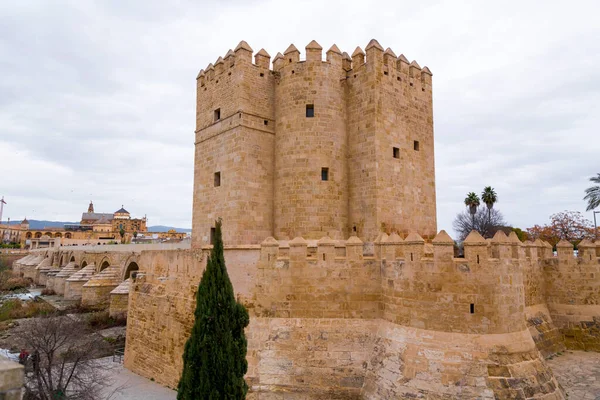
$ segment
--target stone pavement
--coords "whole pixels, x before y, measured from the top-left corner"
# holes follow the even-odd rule
[[[102,360],[108,364],[111,369],[110,374],[113,381],[111,386],[105,389],[103,395],[111,395],[110,400],[175,400],[177,396],[177,392],[145,378],[135,374],[124,368],[122,364],[112,363],[112,356]]]
[[[600,400],[600,353],[579,351],[567,351],[547,361],[558,381],[566,391],[568,400]]]

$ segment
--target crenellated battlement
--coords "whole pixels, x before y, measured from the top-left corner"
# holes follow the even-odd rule
[[[552,247],[549,243],[540,240],[521,242],[513,231],[509,236],[499,230],[491,240],[487,240],[474,230],[464,241],[464,257],[454,257],[454,241],[443,229],[430,241],[425,241],[417,232],[412,232],[403,239],[396,231],[390,235],[382,233],[371,243],[365,243],[355,235],[346,240],[333,240],[327,236],[317,240],[306,240],[302,237],[297,237],[292,240],[278,241],[272,237],[268,237],[260,244],[261,262],[265,262],[272,267],[279,261],[289,260],[294,253],[296,260],[335,262],[340,261],[357,261],[366,259],[411,262],[427,261],[444,262],[451,261],[458,265],[467,262],[482,265],[501,261],[530,262],[560,260],[564,265],[576,264],[595,264],[598,257],[597,252],[600,248],[600,243],[595,244],[586,240],[579,244],[580,252],[578,257],[574,256],[573,245],[567,242],[559,243],[557,256],[553,256]]]
[[[219,79],[237,72],[236,65],[236,60],[242,65],[251,65],[259,69],[279,74],[291,71],[296,74],[303,64],[318,62],[338,68],[349,78],[363,70],[374,71],[399,81],[403,80],[411,83],[420,82],[419,87],[431,89],[432,79],[432,73],[428,67],[421,68],[414,59],[411,63],[402,53],[398,58],[389,46],[384,52],[383,47],[373,38],[366,47],[366,52],[359,47],[354,50],[351,57],[347,53],[341,51],[335,43],[326,51],[325,60],[323,60],[323,48],[314,40],[305,46],[305,57],[301,59],[301,53],[295,45],[291,44],[283,53],[278,52],[271,65],[271,57],[265,49],[261,49],[252,56],[253,50],[245,41],[241,41],[234,50],[230,50],[222,57],[218,57],[214,64],[210,63],[206,68],[199,71],[197,78],[199,86],[203,88],[208,84],[213,83],[217,84]]]

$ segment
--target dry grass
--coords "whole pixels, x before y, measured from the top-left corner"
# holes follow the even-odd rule
[[[54,307],[47,303],[42,301],[23,301],[19,299],[9,299],[0,304],[0,322],[14,319],[29,318],[43,315],[47,315],[55,312]]]
[[[16,275],[11,271],[5,270],[0,273],[0,291],[13,291],[30,287],[32,280],[28,278],[24,278]]]
[[[100,312],[95,312],[88,315],[86,319],[86,322],[89,327],[95,330],[100,330],[117,326],[126,326],[126,318],[118,318],[110,317],[108,311],[102,311]]]

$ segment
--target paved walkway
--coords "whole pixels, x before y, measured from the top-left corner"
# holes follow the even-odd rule
[[[569,400],[600,400],[600,353],[577,351],[566,351],[559,356],[547,361],[558,381],[566,391]]]
[[[112,394],[109,400],[175,400],[177,396],[176,391],[164,387],[159,384],[135,374],[124,368],[122,364],[112,363],[112,358],[106,358],[105,361],[111,365],[111,373],[113,381],[112,385],[104,390],[103,394],[106,395]]]

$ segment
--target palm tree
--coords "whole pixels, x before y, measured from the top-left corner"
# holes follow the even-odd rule
[[[480,204],[480,200],[476,193],[474,192],[470,192],[465,199],[464,202],[467,207],[469,207],[469,212],[471,213],[472,217],[472,224],[474,230],[475,222],[475,215],[477,211],[477,208]]]
[[[587,200],[588,204],[586,211],[591,211],[596,208],[600,206],[600,173],[598,173],[596,177],[589,178],[591,182],[598,184],[597,186],[591,186],[585,190],[586,195],[583,200]]]
[[[488,223],[491,219],[491,211],[494,205],[498,200],[497,195],[493,188],[490,186],[486,186],[483,191],[481,195],[481,199],[486,205],[488,209]]]

